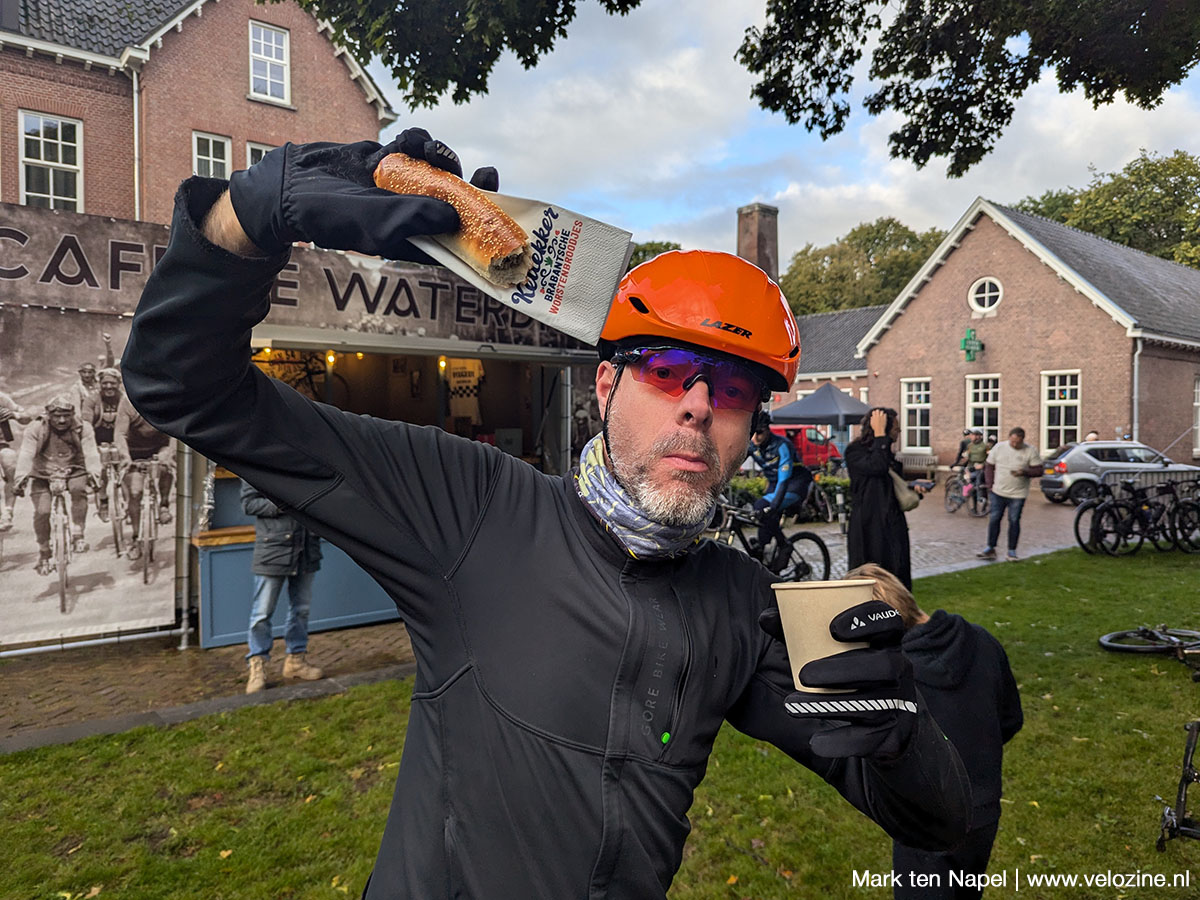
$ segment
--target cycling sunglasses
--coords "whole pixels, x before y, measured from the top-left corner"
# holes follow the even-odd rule
[[[679,397],[701,379],[707,382],[712,404],[715,409],[753,411],[764,398],[765,388],[763,383],[749,368],[730,359],[718,358],[679,348],[642,348],[619,351],[613,358],[613,363],[624,364],[630,376],[641,383],[650,385],[672,397]]]

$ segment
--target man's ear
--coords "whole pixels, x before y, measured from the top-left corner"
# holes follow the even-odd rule
[[[598,366],[595,381],[596,396],[599,404],[601,420],[607,420],[607,407],[614,381],[616,369],[609,361],[601,361]]]

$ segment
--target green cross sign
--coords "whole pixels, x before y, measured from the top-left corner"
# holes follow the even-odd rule
[[[975,360],[975,354],[984,350],[985,344],[975,338],[975,329],[969,328],[966,331],[966,335],[960,342],[960,349],[965,351],[965,357],[966,361],[970,362]]]

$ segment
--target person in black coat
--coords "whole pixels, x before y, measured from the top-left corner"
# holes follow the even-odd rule
[[[872,409],[860,424],[860,436],[845,449],[844,458],[850,480],[851,508],[847,537],[848,567],[853,568],[868,563],[876,563],[896,576],[910,590],[912,585],[910,552],[907,523],[896,496],[890,471],[903,475],[902,466],[892,452],[892,444],[899,435],[899,417],[894,409],[878,407]],[[924,491],[918,486],[918,494]]]
[[[974,900],[980,896],[1001,814],[1001,774],[1003,747],[1023,726],[1023,714],[1016,682],[1002,645],[982,627],[941,609],[927,615],[895,577],[877,565],[865,565],[849,572],[847,578],[875,578],[873,598],[886,603],[900,613],[906,629],[901,649],[911,664],[919,691],[939,725],[958,750],[970,779],[972,796],[972,826],[962,844],[948,852],[927,852],[893,841],[893,870],[899,878],[894,891],[894,900]],[[914,886],[908,878],[910,871],[938,877],[939,885]],[[958,873],[953,883],[950,872]]]
[[[248,632],[248,678],[246,693],[256,693],[266,687],[265,664],[268,659],[273,641],[271,621],[280,593],[287,584],[289,604],[284,636],[287,654],[283,668],[283,677],[315,680],[323,677],[323,671],[307,661],[308,623],[313,580],[321,561],[320,537],[308,531],[291,517],[283,513],[277,504],[243,480],[240,495],[243,511],[256,519],[256,539],[251,569],[254,576],[254,590]]]

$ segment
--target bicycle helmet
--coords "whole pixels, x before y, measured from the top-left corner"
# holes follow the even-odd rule
[[[795,378],[800,357],[800,342],[796,320],[779,288],[761,269],[734,255],[715,251],[668,251],[634,268],[622,279],[600,337],[599,350],[602,359],[610,360],[619,349],[634,347],[685,346],[717,353],[746,363],[771,391],[787,392]]]

